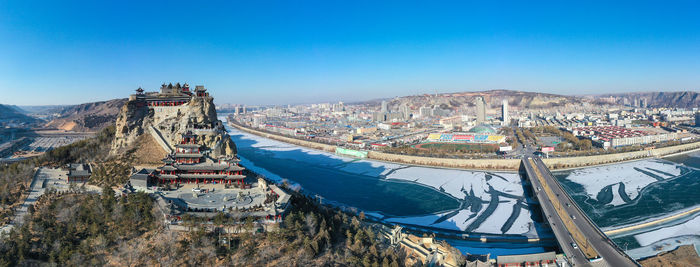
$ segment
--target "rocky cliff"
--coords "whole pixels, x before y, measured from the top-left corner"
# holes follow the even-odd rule
[[[236,155],[236,147],[229,137],[221,121],[218,120],[212,97],[194,97],[186,104],[173,107],[158,107],[151,109],[138,100],[129,100],[122,107],[117,119],[115,136],[110,153],[114,155],[121,153],[126,150],[134,148],[141,135],[153,132],[148,128],[153,127],[160,136],[172,147],[181,139],[182,134],[189,132],[196,134],[203,145],[212,150],[212,156],[227,155]]]

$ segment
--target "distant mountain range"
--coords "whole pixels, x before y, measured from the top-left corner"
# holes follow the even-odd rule
[[[0,104],[0,121],[8,122],[23,123],[21,122],[28,123],[33,123],[41,120],[28,116],[26,111],[14,105],[6,105]]]
[[[592,95],[564,95],[507,90],[488,90],[490,91],[426,94],[396,97],[392,99],[385,99],[392,110],[397,110],[400,105],[408,105],[414,110],[422,106],[437,106],[443,109],[454,109],[475,106],[475,98],[479,96],[484,97],[487,105],[493,108],[501,105],[503,99],[507,99],[511,107],[517,107],[521,109],[537,109],[575,105],[590,104],[609,105],[606,98],[613,96],[616,100],[614,104],[622,105],[626,102],[633,103],[635,98],[646,98],[650,107],[692,108],[700,107],[700,98],[697,92],[692,91],[674,92],[646,92]],[[383,99],[377,99],[357,103],[360,104],[379,105]]]
[[[637,92],[629,93],[609,94],[595,95],[594,97],[604,98],[612,96],[617,97],[627,98],[631,104],[635,98],[640,99],[646,99],[649,106],[652,107],[664,107],[691,108],[696,108],[700,107],[700,94],[695,91],[680,91],[678,92]]]

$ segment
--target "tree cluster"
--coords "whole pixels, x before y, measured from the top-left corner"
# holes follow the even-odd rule
[[[106,253],[121,242],[138,236],[154,228],[156,220],[153,214],[153,200],[147,195],[142,193],[132,194],[117,198],[111,189],[105,188],[102,195],[92,194],[70,194],[60,195],[56,193],[48,193],[42,196],[31,214],[26,217],[25,222],[21,227],[13,229],[0,243],[0,266],[13,266],[36,261],[53,263],[64,266],[77,265],[104,265]]]

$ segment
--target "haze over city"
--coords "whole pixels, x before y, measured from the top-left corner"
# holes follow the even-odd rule
[[[219,89],[219,99],[235,99],[235,103],[260,104],[287,104],[338,101],[348,102],[413,94],[505,89],[579,95],[616,92],[697,90],[700,79],[700,35],[699,4],[693,1],[653,2],[580,2],[573,5],[557,2],[445,2],[435,5],[400,2],[317,2],[313,3],[279,2],[251,3],[212,2],[202,5],[185,2],[119,2],[85,1],[51,2],[3,1],[0,6],[0,78],[3,82],[2,103],[19,105],[72,104],[117,98],[133,87],[155,88],[167,81],[206,81],[208,86]]]

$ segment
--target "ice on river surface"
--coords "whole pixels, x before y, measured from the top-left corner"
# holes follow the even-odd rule
[[[663,160],[655,159],[650,159],[603,166],[579,169],[572,171],[565,179],[583,186],[588,196],[593,199],[598,199],[600,194],[609,194],[608,190],[613,194],[609,204],[616,206],[624,204],[636,198],[641,190],[650,184],[659,181],[676,177],[682,174],[682,165]],[[620,184],[624,185],[624,195],[619,191]],[[624,201],[627,197],[628,201]]]
[[[523,189],[520,176],[516,173],[500,172],[489,172],[412,166],[371,160],[342,157],[335,154],[285,143],[245,133],[234,129],[230,129],[232,135],[241,135],[237,138],[255,141],[250,146],[270,154],[270,157],[296,161],[312,161],[316,164],[342,172],[371,176],[376,178],[415,183],[446,193],[461,202],[461,208],[438,214],[428,214],[421,216],[384,218],[388,221],[450,230],[495,234],[510,234],[523,235],[529,232],[532,224],[531,213],[528,206],[524,204]],[[278,181],[287,177],[270,172],[245,159],[242,163],[255,171]],[[296,153],[277,153],[292,151]],[[353,203],[342,203],[351,206]]]

